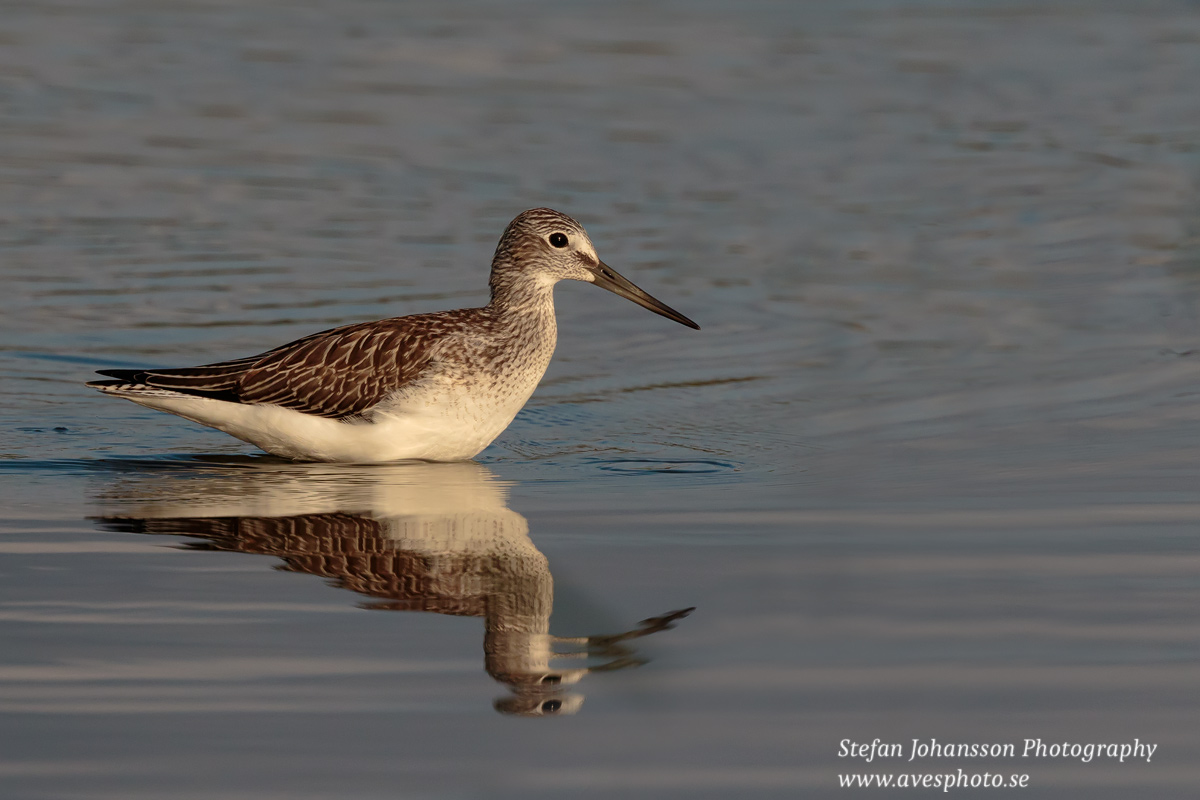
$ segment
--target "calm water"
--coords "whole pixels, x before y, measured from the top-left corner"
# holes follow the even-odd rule
[[[1025,797],[1183,797],[1200,782],[1200,493],[1197,299],[1200,295],[1200,7],[1188,2],[506,3],[197,3],[2,4],[0,40],[0,796],[17,800],[97,798],[847,797],[839,772],[1029,773]],[[698,334],[581,283],[559,287],[560,347],[543,385],[510,429],[473,464],[355,467],[286,464],[215,432],[83,389],[95,368],[190,364],[248,354],[336,324],[484,302],[488,260],[505,223],[536,204],[560,208],[586,224],[603,259],[704,327]],[[952,758],[870,762],[838,757],[840,740],[987,742],[1156,742],[1153,761]]]

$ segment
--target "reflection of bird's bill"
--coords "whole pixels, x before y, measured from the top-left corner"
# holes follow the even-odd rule
[[[638,304],[662,316],[699,331],[700,326],[687,317],[653,297],[603,262],[599,262],[592,270],[594,284]]]
[[[620,634],[601,636],[591,636],[583,640],[587,645],[590,652],[609,653],[623,653],[627,650],[619,643],[634,639],[644,637],[660,631],[671,629],[675,627],[674,623],[688,616],[695,610],[693,606],[642,620],[637,627]]]

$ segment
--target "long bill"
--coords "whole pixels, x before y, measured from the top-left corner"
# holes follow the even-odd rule
[[[701,326],[655,298],[641,289],[607,265],[599,261],[591,270],[594,276],[594,284],[598,286],[630,300],[660,315],[699,331]]]

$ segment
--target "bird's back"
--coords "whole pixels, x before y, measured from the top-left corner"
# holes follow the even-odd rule
[[[116,380],[91,382],[90,386],[114,393],[127,394],[156,389],[233,403],[275,405],[317,417],[345,419],[361,415],[426,372],[441,342],[471,328],[484,309],[462,309],[353,324],[318,332],[257,355],[193,367],[134,370],[105,370],[99,372]]]

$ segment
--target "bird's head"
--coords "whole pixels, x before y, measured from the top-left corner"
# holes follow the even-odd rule
[[[534,208],[521,213],[507,227],[498,244],[492,267],[492,281],[493,293],[501,286],[514,281],[534,281],[545,286],[551,286],[561,280],[578,280],[592,283],[630,300],[656,313],[692,328],[700,329],[696,323],[648,294],[600,260],[593,244],[585,229],[571,217],[549,208]]]

